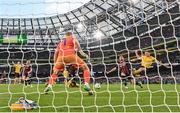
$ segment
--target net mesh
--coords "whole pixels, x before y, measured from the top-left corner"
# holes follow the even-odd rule
[[[180,87],[180,78],[179,66],[180,58],[179,39],[180,35],[179,0],[91,0],[86,3],[78,0],[71,1],[45,0],[27,2],[17,1],[11,3],[3,0],[0,3],[2,10],[0,21],[1,28],[0,37],[0,68],[1,72],[0,85],[0,112],[24,111],[29,112],[160,112],[180,112],[180,101],[179,97]],[[72,32],[74,37],[78,39],[82,49],[89,57],[86,60],[82,55],[78,54],[87,64],[89,68],[91,76],[90,84],[93,94],[91,97],[85,89],[83,71],[79,66],[74,68],[72,65],[67,65],[68,77],[65,76],[65,72],[59,75],[56,84],[50,88],[48,94],[44,93],[45,89],[49,86],[48,80],[53,72],[54,60],[54,53],[59,41],[63,39],[68,31]],[[20,97],[30,100],[35,101],[36,105],[23,106],[22,110],[12,109],[13,104],[19,101]],[[18,61],[22,70],[18,71]],[[30,64],[26,63],[30,59]],[[32,73],[29,73],[32,67]],[[29,77],[27,80],[23,77]],[[9,12],[4,14],[2,12]],[[18,72],[21,74],[17,75]]]

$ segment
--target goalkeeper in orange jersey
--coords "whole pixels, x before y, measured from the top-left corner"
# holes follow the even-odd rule
[[[91,89],[89,85],[90,81],[90,72],[89,68],[85,62],[77,55],[76,50],[79,51],[80,54],[85,57],[88,58],[88,55],[83,52],[80,45],[78,41],[73,35],[71,32],[67,32],[66,35],[66,37],[62,40],[61,40],[56,49],[54,55],[54,62],[55,64],[53,68],[53,72],[49,79],[48,84],[45,90],[45,94],[46,93],[53,87],[51,86],[55,84],[59,73],[62,73],[64,70],[66,65],[69,64],[76,64],[83,70],[84,84],[84,89],[91,95],[93,94]]]

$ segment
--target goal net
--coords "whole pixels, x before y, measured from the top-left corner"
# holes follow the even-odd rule
[[[28,112],[180,112],[180,69],[180,50],[179,46],[180,34],[180,4],[179,0],[82,0],[33,0],[29,1],[25,0],[15,0],[13,1],[1,0],[0,3],[1,10],[0,15],[0,106],[0,112],[17,112],[21,111]]]

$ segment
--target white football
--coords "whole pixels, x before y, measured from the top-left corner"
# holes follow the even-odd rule
[[[100,83],[95,83],[95,86],[93,86],[97,89],[100,89],[101,87]]]

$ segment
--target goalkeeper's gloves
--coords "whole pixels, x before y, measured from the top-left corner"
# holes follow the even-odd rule
[[[81,55],[87,59],[89,58],[89,56],[81,50],[79,51]]]

